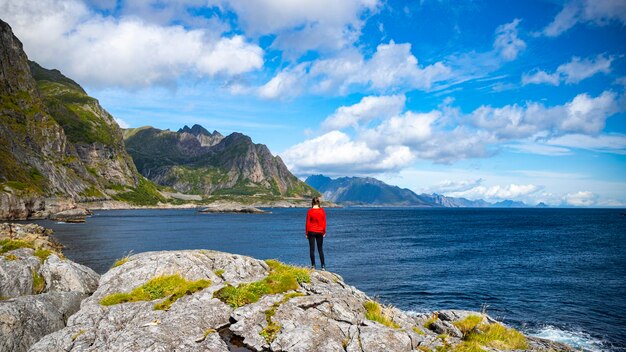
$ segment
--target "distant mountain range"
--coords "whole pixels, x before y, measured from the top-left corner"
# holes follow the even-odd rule
[[[490,203],[483,200],[471,200],[444,196],[435,193],[419,195],[408,189],[389,185],[377,179],[368,177],[343,177],[335,179],[322,175],[312,175],[307,178],[305,182],[320,192],[325,200],[345,205],[401,206],[430,207],[485,207],[514,208],[529,207],[525,203],[517,201],[507,200],[495,203]],[[542,202],[538,207],[546,207]]]

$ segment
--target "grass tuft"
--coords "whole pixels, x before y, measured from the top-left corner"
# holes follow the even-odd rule
[[[467,317],[461,320],[454,322],[453,324],[465,335],[472,331],[481,323],[483,319],[481,316],[475,315],[468,315]]]
[[[438,320],[438,315],[436,314],[432,314],[430,318],[424,323],[424,327],[427,329],[431,329],[433,323]]]
[[[149,301],[162,298],[167,297],[165,300],[154,305],[154,310],[168,310],[174,302],[186,295],[190,295],[207,287],[212,283],[208,280],[189,281],[177,274],[171,275],[155,277],[144,284],[134,289],[129,293],[114,293],[103,298],[100,302],[100,304],[107,306],[123,303],[142,301]]]
[[[116,261],[113,265],[112,268],[114,268],[122,265],[126,263],[129,259],[132,254],[132,251],[129,251],[125,256],[117,260]]]
[[[49,256],[52,252],[52,251],[45,249],[39,249],[34,252],[34,254],[35,256],[40,258],[41,262],[43,263]]]
[[[4,255],[5,260],[9,261],[13,261],[18,259],[18,257],[13,254],[8,254]]]
[[[475,329],[464,336],[463,340],[470,342],[475,342],[481,345],[501,350],[523,350],[528,349],[528,343],[526,337],[516,329],[508,328],[498,323],[494,323],[492,324],[479,324]]]
[[[33,294],[39,294],[43,292],[45,288],[46,283],[44,277],[35,271],[31,269],[31,271],[33,282]]]
[[[412,329],[413,331],[419,335],[425,335],[424,331],[423,331],[419,328],[415,326]]]
[[[364,303],[364,307],[366,310],[365,317],[370,320],[378,322],[386,326],[396,329],[400,328],[400,326],[392,320],[383,314],[380,304],[374,301],[368,301]]]
[[[237,308],[252,303],[256,302],[263,296],[267,294],[276,294],[299,289],[301,284],[310,282],[309,269],[286,265],[275,260],[267,260],[266,262],[270,267],[270,272],[268,276],[261,280],[250,283],[241,284],[236,287],[228,285],[214,293],[214,297],[219,299],[223,302],[228,304],[232,307]]]
[[[219,269],[214,272],[218,277],[219,277],[223,279],[223,274],[226,272],[222,269]]]
[[[33,249],[34,245],[32,243],[25,241],[21,240],[3,239],[5,240],[0,240],[0,254],[5,253],[9,251],[21,248],[29,248]]]

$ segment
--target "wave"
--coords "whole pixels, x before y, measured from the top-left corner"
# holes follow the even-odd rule
[[[567,344],[577,349],[581,349],[585,351],[594,352],[599,352],[611,350],[610,346],[607,346],[605,342],[602,340],[592,336],[585,332],[580,330],[565,330],[552,325],[547,325],[525,332],[530,336],[542,338]]]

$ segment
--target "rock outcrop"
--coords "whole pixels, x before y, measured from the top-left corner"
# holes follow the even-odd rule
[[[447,311],[411,316],[393,307],[380,306],[360,291],[344,282],[338,275],[328,272],[289,267],[276,262],[257,260],[249,257],[213,251],[189,250],[142,253],[133,256],[101,277],[99,286],[92,296],[83,301],[80,310],[69,318],[66,327],[44,337],[31,347],[30,351],[227,351],[234,349],[253,351],[431,351],[439,346],[448,349],[463,343],[468,327],[457,322],[467,320],[474,321],[473,331],[490,328],[496,322],[485,314],[462,311]],[[192,284],[184,292],[162,295],[169,287],[156,284],[173,276]],[[528,339],[520,349],[539,350],[549,345],[539,340]],[[552,350],[568,350],[566,346],[551,343]],[[491,345],[490,352],[499,350]]]
[[[66,325],[67,319],[79,309],[81,301],[97,289],[99,277],[93,270],[64,258],[59,251],[59,245],[49,237],[51,232],[37,225],[0,224],[0,351],[25,351],[33,344],[46,335],[62,328]]]

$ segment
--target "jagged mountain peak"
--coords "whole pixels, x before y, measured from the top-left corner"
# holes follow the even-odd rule
[[[183,125],[185,126],[177,131],[177,132],[182,133],[189,133],[196,136],[203,135],[213,137],[218,136],[223,137],[218,131],[214,130],[212,133],[210,132],[202,126],[198,124],[194,124],[190,129],[188,125]]]

